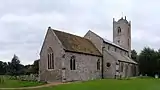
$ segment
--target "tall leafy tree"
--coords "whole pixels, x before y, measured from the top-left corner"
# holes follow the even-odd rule
[[[18,56],[14,55],[10,63],[8,63],[9,69],[9,73],[12,75],[19,75],[23,73],[24,71],[24,65],[20,64],[20,60],[19,60]]]
[[[0,61],[0,75],[4,75],[6,72],[6,67],[8,65],[4,62]]]
[[[136,51],[134,50],[132,50],[131,53],[131,57],[134,61],[138,62],[138,56]]]
[[[141,52],[139,56],[139,63],[140,73],[145,74],[149,74],[147,75],[153,76],[157,71],[157,65],[158,55],[156,51],[155,50],[148,47],[145,47]]]
[[[39,68],[39,60],[35,60],[33,64],[33,68],[32,66],[33,70],[34,75],[35,74],[38,74]]]

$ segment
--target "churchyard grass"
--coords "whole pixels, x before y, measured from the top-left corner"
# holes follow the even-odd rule
[[[24,87],[37,86],[44,84],[45,83],[42,83],[34,81],[27,81],[15,80],[11,79],[7,76],[0,76],[0,88],[13,88]]]
[[[60,85],[56,86],[49,87],[37,89],[33,89],[36,90],[160,90],[160,79],[148,78],[137,78],[133,79],[119,80],[109,79],[97,80],[82,82],[78,82],[67,84]]]

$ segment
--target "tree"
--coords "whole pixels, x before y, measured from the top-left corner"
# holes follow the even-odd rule
[[[150,75],[148,76],[153,76],[157,70],[158,64],[157,66],[158,55],[156,51],[153,51],[155,50],[148,47],[145,47],[141,52],[139,56],[139,65],[140,73]]]
[[[33,64],[33,68],[32,66],[33,70],[34,75],[35,74],[38,74],[39,68],[39,60],[35,60]]]
[[[33,64],[31,65],[26,65],[25,68],[26,70],[26,74],[38,74],[39,68],[39,60],[35,60]]]
[[[4,75],[6,72],[6,65],[8,65],[4,62],[0,61],[0,75]]]
[[[6,75],[4,74],[11,75],[16,75],[14,76],[18,75],[22,75],[27,74],[27,75],[32,74],[38,74],[39,68],[39,59],[34,61],[35,62],[31,65],[25,65],[25,66],[22,64],[21,64],[19,59],[18,56],[14,55],[11,61],[12,62],[4,62],[0,61],[0,75]]]
[[[134,61],[138,62],[138,56],[136,51],[134,50],[132,50],[131,53],[131,57]]]
[[[24,65],[20,64],[20,60],[19,60],[18,56],[14,55],[10,63],[8,63],[8,70],[10,75],[19,75],[24,73]]]
[[[32,69],[32,65],[25,65],[25,74],[28,75],[32,74],[33,70]]]

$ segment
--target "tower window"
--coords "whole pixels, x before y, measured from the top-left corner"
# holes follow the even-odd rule
[[[118,28],[118,34],[122,33],[121,32],[121,28],[119,26]]]

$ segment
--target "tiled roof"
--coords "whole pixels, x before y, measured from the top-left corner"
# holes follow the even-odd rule
[[[128,50],[124,48],[119,45],[112,42],[104,38],[103,37],[104,42],[108,43],[112,45],[122,49],[126,51],[128,51]]]
[[[113,42],[101,37],[92,31],[90,30],[88,31],[94,34],[98,37],[102,39],[104,42],[114,46],[124,50],[127,51],[128,51],[128,50],[124,48],[117,44],[113,43]]]
[[[82,53],[87,54],[102,56],[101,54],[91,41],[89,41],[89,40],[82,37],[71,34],[64,32],[56,30],[53,29],[54,32],[58,38],[61,42],[65,49],[65,50],[70,51]]]
[[[130,58],[124,55],[122,55],[119,53],[112,51],[105,51],[107,52],[111,55],[116,59],[120,61],[125,62],[137,64],[137,63]]]

